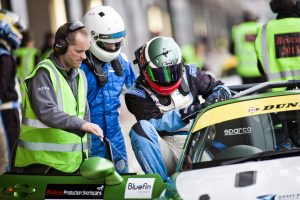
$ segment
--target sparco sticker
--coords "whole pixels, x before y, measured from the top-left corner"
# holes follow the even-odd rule
[[[224,135],[227,136],[239,135],[244,134],[250,134],[252,131],[251,127],[244,127],[240,128],[226,129],[224,131]]]
[[[151,199],[155,178],[129,178],[126,185],[125,196],[125,198],[138,199],[142,198],[147,199]]]
[[[104,192],[104,185],[102,184],[90,184],[86,185],[82,184],[67,184],[69,185],[61,184],[48,184],[46,190],[45,195],[45,199],[94,199],[103,200]]]

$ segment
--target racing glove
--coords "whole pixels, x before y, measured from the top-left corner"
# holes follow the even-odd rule
[[[207,106],[213,103],[221,101],[226,100],[232,97],[232,95],[230,89],[225,85],[219,85],[214,88],[213,89],[213,93],[206,98],[205,101],[205,105]]]
[[[186,123],[188,123],[190,119],[194,119],[196,116],[199,110],[200,111],[202,109],[202,105],[200,104],[193,105],[193,104],[189,106],[181,109],[180,108],[179,112],[181,115],[181,119]]]

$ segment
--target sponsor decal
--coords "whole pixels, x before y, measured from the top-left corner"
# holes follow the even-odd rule
[[[270,194],[272,195],[266,195],[258,196],[257,199],[264,200],[274,200],[276,195]]]
[[[128,180],[126,186],[125,194],[125,198],[136,199],[142,199],[140,198],[147,199],[151,199],[152,197],[152,193],[154,185],[155,178],[128,178]]]
[[[259,110],[259,108],[255,107],[250,107],[248,111],[251,113],[253,113]]]
[[[288,102],[286,103],[274,104],[266,105],[261,108],[254,107],[250,107],[248,111],[251,113],[252,113],[256,112],[260,110],[262,111],[266,111],[276,109],[276,110],[281,109],[286,109],[296,107],[300,107],[300,103],[298,102]]]
[[[108,71],[114,73],[115,73],[115,71],[113,67],[111,66],[110,66]]]
[[[37,88],[38,92],[40,91],[44,91],[45,90],[50,91],[50,88],[46,86],[42,86],[42,87]]]
[[[224,136],[230,136],[237,135],[246,134],[250,134],[252,131],[251,127],[242,127],[244,128],[240,128],[226,129],[224,131]]]
[[[262,110],[265,111],[265,110],[280,109],[287,108],[298,107],[300,106],[299,102],[288,102],[290,103],[275,104],[268,105],[264,106]]]
[[[145,92],[141,90],[136,89],[132,89],[131,91],[130,89],[130,93],[141,97],[145,98]]]
[[[254,42],[256,38],[256,34],[246,34],[245,37],[245,41],[250,42]]]
[[[287,194],[279,195],[271,194],[259,196],[258,195],[257,199],[262,200],[299,200],[300,198],[300,193],[295,193],[293,194]]]
[[[167,62],[163,62],[162,65],[162,66],[166,67],[167,66],[171,66],[175,64],[175,62],[173,61],[165,61]]]
[[[275,35],[274,39],[276,52],[276,58],[293,57],[295,57],[300,56],[300,32],[295,32],[297,33],[293,33],[275,34]]]
[[[45,195],[45,200],[56,199],[94,199],[103,200],[104,192],[104,185],[102,184],[67,184],[69,185],[61,184],[48,184],[46,188]]]

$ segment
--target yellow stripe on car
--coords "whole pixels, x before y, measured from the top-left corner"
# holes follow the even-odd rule
[[[296,110],[300,109],[300,95],[299,94],[295,95],[292,95],[263,98],[246,101],[238,102],[220,106],[207,111],[197,119],[196,125],[192,128],[192,132],[195,132],[203,128],[207,127],[211,125],[230,120],[244,117],[268,113],[285,111]]]

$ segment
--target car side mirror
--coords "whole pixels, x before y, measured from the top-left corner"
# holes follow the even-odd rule
[[[104,158],[98,157],[92,157],[83,161],[81,165],[79,170],[81,175],[86,178],[91,179],[104,178],[105,184],[108,185],[116,185],[122,183],[123,179],[116,171],[114,166],[112,162]]]

